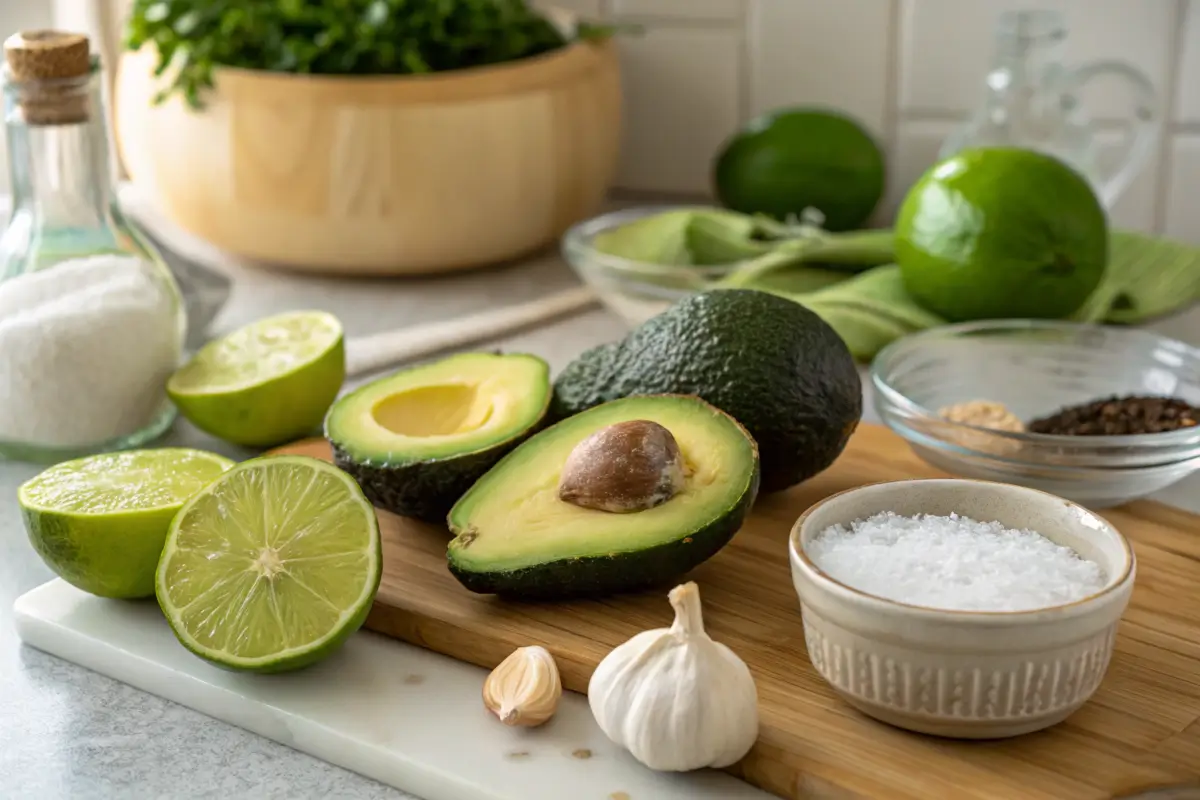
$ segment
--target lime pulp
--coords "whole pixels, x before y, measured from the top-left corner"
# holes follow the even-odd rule
[[[192,498],[181,510],[171,525],[158,567],[156,589],[159,603],[179,641],[196,655],[229,669],[262,672],[281,672],[309,665],[334,652],[365,620],[381,580],[381,542],[375,511],[350,476],[326,462],[303,456],[268,456],[244,462]]]
[[[340,322],[333,315],[319,311],[293,311],[254,322],[206,345],[168,380],[167,392],[184,417],[202,430],[227,441],[249,447],[272,447],[318,431],[328,408],[337,397],[345,377],[344,333]]]
[[[66,581],[87,592],[105,597],[134,598],[153,596],[155,570],[172,518],[188,499],[235,465],[233,461],[215,454],[186,448],[162,448],[101,454],[61,463],[49,468],[20,486],[18,500],[30,542],[46,564]]]

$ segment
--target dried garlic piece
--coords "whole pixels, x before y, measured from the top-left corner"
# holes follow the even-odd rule
[[[1000,402],[983,400],[973,400],[944,407],[938,411],[939,416],[949,421],[967,424],[988,429],[1011,432],[1025,432],[1025,423]]]
[[[939,416],[949,421],[997,431],[1017,433],[1025,432],[1026,424],[1002,403],[985,400],[972,400],[944,407],[939,410]],[[976,431],[962,430],[954,432],[953,437],[960,445],[980,451],[1002,456],[1015,454],[1021,447],[1022,443]]]
[[[542,646],[528,646],[516,650],[495,668],[486,679],[483,688],[483,700],[486,707],[506,725],[531,727],[543,724],[553,716],[562,694],[560,674],[552,655]]]

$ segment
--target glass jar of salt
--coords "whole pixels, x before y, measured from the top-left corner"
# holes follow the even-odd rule
[[[0,458],[50,462],[92,453],[140,446],[156,438],[172,424],[176,413],[165,392],[166,381],[179,362],[187,322],[178,285],[160,256],[119,210],[116,203],[99,61],[85,36],[55,31],[17,33],[5,41],[2,82],[12,196],[12,215],[0,238]]]

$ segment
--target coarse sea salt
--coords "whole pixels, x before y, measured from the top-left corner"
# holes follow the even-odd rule
[[[868,594],[909,604],[948,610],[999,611],[1029,610],[1071,603],[1101,590],[1108,579],[1102,567],[1033,530],[1007,528],[996,522],[982,522],[955,514],[947,516],[921,515],[910,517],[884,511],[847,525],[834,525],[820,532],[805,546],[805,553],[821,571],[838,581]]]

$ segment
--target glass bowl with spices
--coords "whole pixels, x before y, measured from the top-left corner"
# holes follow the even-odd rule
[[[1098,509],[1156,493],[1200,468],[1200,350],[1144,330],[1041,320],[994,320],[950,325],[907,336],[881,350],[870,368],[875,407],[883,423],[907,440],[915,452],[932,465],[953,474],[1038,488]]]

